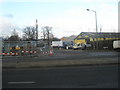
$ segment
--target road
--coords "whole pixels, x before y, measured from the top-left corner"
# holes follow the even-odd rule
[[[51,68],[47,68],[39,69],[41,68],[27,69],[15,69],[3,70],[3,88],[117,88],[118,86],[118,66],[116,65],[103,65],[99,66],[87,66],[71,67],[67,67]]]
[[[5,63],[18,62],[16,61],[23,62],[30,62],[34,61],[32,62],[39,61],[44,61],[59,60],[73,60],[78,59],[76,60],[88,59],[93,58],[93,59],[97,58],[101,59],[99,58],[111,58],[116,59],[117,56],[118,58],[118,52],[112,51],[86,51],[82,50],[84,51],[80,50],[58,50],[54,51],[54,52],[53,56],[48,56],[48,55],[37,57],[31,57],[33,58],[29,57],[16,57],[12,56],[14,57],[10,57],[4,58],[4,56],[2,62]]]

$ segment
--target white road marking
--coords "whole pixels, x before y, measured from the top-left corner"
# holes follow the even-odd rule
[[[32,84],[37,83],[32,81],[28,81],[26,82],[8,82],[8,84]]]

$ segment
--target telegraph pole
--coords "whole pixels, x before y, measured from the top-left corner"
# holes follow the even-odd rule
[[[36,41],[38,41],[38,22],[37,24],[38,20],[36,18]]]
[[[36,36],[36,45],[37,47],[38,37],[38,20],[36,18],[36,26],[35,24],[36,28],[35,27],[36,34],[35,32]]]

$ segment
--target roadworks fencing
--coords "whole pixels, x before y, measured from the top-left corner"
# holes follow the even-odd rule
[[[2,49],[2,53],[1,51],[0,55],[5,56],[34,56],[38,57],[43,56],[49,56],[47,55],[52,56],[53,54],[53,50],[49,47],[38,47],[37,44],[41,42],[35,41],[3,41]]]

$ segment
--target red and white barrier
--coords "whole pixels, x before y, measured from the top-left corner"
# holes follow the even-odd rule
[[[53,50],[52,49],[49,51],[43,52],[44,56],[45,55],[53,56]]]
[[[0,53],[0,55],[6,55],[4,56],[9,55],[18,55],[18,53]]]
[[[49,54],[49,50],[48,52],[46,51],[47,52],[43,52],[43,54]]]
[[[17,53],[13,53],[11,52],[9,53],[0,53],[0,55],[6,56],[10,56],[15,55],[13,56],[21,55]],[[22,51],[22,53],[29,53],[34,54],[38,52],[34,51]]]
[[[22,51],[22,53],[38,53],[35,51]]]

